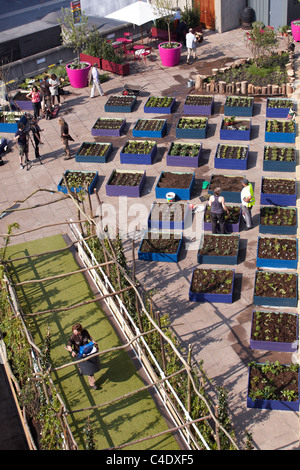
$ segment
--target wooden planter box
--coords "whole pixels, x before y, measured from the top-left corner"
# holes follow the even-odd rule
[[[195,181],[195,173],[189,173],[171,172],[179,175],[182,174],[188,174],[192,175],[192,179],[190,184],[188,188],[175,188],[169,187],[167,188],[159,187],[159,184],[163,175],[166,172],[162,171],[159,178],[156,186],[155,189],[156,198],[164,199],[165,198],[167,193],[171,192],[175,193],[177,199],[184,200],[189,200],[191,199],[191,195],[194,187]]]
[[[231,97],[226,97],[226,99],[224,107],[224,115],[227,116],[232,116],[249,117],[253,116],[253,109],[254,99],[252,96],[251,100],[252,104],[249,106],[230,106],[229,104],[232,99],[235,98],[238,100],[248,100],[248,98],[246,98],[238,96],[229,96]]]
[[[224,190],[222,188],[222,192],[221,194],[225,199],[226,203],[240,203],[241,201],[241,191],[232,191]],[[211,185],[213,180],[216,175],[211,175],[210,182],[208,189],[208,194],[213,194],[213,189],[211,189]],[[245,178],[244,176],[237,177],[235,176],[223,175],[229,178],[240,178],[241,180]],[[241,186],[241,190],[242,190],[242,184]]]
[[[295,240],[296,246],[296,256],[295,260],[286,259],[272,258],[266,258],[268,257],[260,258],[259,255],[259,249],[260,241],[268,237],[260,237],[259,235],[258,240],[257,253],[256,266],[259,267],[263,268],[286,269],[297,269],[298,257],[298,240],[293,238],[292,240]],[[286,240],[282,238],[277,238],[279,244],[280,244]]]
[[[233,291],[235,274],[235,270],[229,270],[221,269],[217,271],[233,272],[233,278],[231,286],[231,290],[229,294],[224,293],[224,294],[201,292],[194,292],[190,289],[192,289],[192,284],[195,271],[202,271],[204,269],[194,268],[189,290],[189,301],[200,302],[223,303],[233,303]]]
[[[132,112],[137,100],[136,96],[127,96],[111,95],[105,104],[104,107],[105,112],[129,113],[131,113]],[[131,102],[126,105],[110,105],[109,102],[111,98],[115,98],[119,99],[119,98],[123,99],[126,98],[126,101],[130,101]]]
[[[253,301],[253,305],[269,306],[276,307],[297,307],[298,299],[298,278],[297,274],[290,274],[291,276],[295,276],[296,280],[296,289],[294,298],[284,297],[280,297],[262,296],[256,295],[255,292],[256,285],[258,273],[261,271],[256,271],[255,277],[255,281]],[[279,275],[284,274],[288,273],[278,272],[275,274]],[[271,271],[270,274],[274,274]],[[284,287],[284,284],[281,285]]]
[[[268,206],[260,208],[259,227],[259,232],[264,234],[285,235],[297,235],[297,207],[272,207]],[[281,214],[284,210],[288,211],[291,210],[295,211],[296,215],[296,223],[292,225],[286,225],[288,224],[282,225],[285,223],[284,218],[280,220],[280,223],[276,224],[277,223],[271,224],[263,224],[262,221],[263,211],[267,209],[274,211],[280,211]]]
[[[75,161],[77,162],[90,163],[106,163],[107,160],[112,151],[113,148],[112,143],[87,142],[83,142],[79,150],[75,155]],[[80,153],[83,149],[85,145],[90,145],[94,146],[99,145],[108,145],[109,147],[105,153],[104,155],[80,155]]]
[[[149,104],[151,100],[153,97],[149,97],[145,105],[144,106],[144,113],[161,114],[170,114],[174,111],[175,103],[176,102],[175,98],[172,98],[172,102],[171,102],[170,106],[165,107],[163,106],[150,106]],[[156,97],[159,99],[163,99],[167,97],[165,97]]]
[[[218,153],[220,148],[222,148],[223,144],[218,144],[215,155],[214,162],[214,167],[219,169],[240,170],[247,170],[248,163],[249,147],[248,145],[247,147],[247,152],[245,158],[238,159],[236,158],[218,158]],[[227,147],[242,147],[244,146],[234,145],[230,145]]]
[[[263,205],[289,206],[296,206],[297,192],[297,183],[296,179],[288,178],[291,180],[295,181],[295,192],[292,194],[271,194],[263,193],[262,189],[264,177],[262,177],[261,193],[260,198],[260,204]],[[277,178],[273,178],[270,178],[272,177],[268,178],[273,180]],[[279,179],[285,179],[283,178],[278,178]]]
[[[283,98],[279,97],[281,98],[267,98],[266,115],[267,118],[287,118],[290,108],[287,103],[293,101],[289,98]],[[276,108],[274,107],[270,107],[270,103],[272,102],[276,102],[277,101],[283,102],[286,101],[288,106],[284,107],[280,107]],[[292,109],[294,109],[294,105],[293,103]]]
[[[183,107],[183,113],[187,115],[198,115],[209,116],[213,114],[214,97],[213,96],[201,95],[188,95],[185,100]],[[197,105],[187,104],[190,99],[190,97],[209,98],[211,98],[211,103],[207,105]]]
[[[93,66],[96,62],[100,70],[102,69],[102,57],[95,57],[87,54],[81,53],[80,54],[80,61],[82,62],[86,62]]]
[[[220,139],[223,140],[245,141],[247,141],[251,139],[251,121],[252,120],[248,119],[246,120],[250,122],[250,126],[249,129],[245,130],[237,130],[223,129],[223,126],[224,120],[223,118],[220,130]],[[238,122],[239,120],[238,119],[234,122]]]
[[[148,261],[165,262],[169,262],[178,263],[181,249],[183,244],[183,237],[182,233],[178,233],[174,232],[170,233],[166,232],[160,232],[146,232],[145,236],[140,245],[138,252],[138,259],[141,260]],[[143,247],[142,247],[144,240],[148,238],[149,234],[155,238],[162,237],[170,237],[170,235],[176,237],[179,241],[178,248],[176,253],[172,253],[162,252],[159,253],[154,251],[153,252],[143,251]]]
[[[94,136],[110,136],[117,137],[121,136],[126,124],[126,120],[124,119],[120,119],[120,127],[115,129],[98,129],[94,127],[97,123],[99,119],[105,121],[111,120],[114,121],[117,119],[113,118],[98,118],[93,127],[91,130],[91,135]]]
[[[267,126],[268,120],[266,120],[265,135],[265,140],[266,142],[287,143],[295,143],[296,132],[271,132],[266,130]],[[285,122],[289,122],[291,121],[287,121]]]
[[[165,230],[184,230],[192,220],[192,215],[188,204],[177,202],[167,203],[169,202],[160,203],[154,202],[152,205],[149,216],[147,221],[147,225],[149,229]],[[160,206],[163,206],[161,212],[160,210]],[[184,213],[182,214],[183,207],[184,205]]]
[[[197,255],[197,263],[202,264],[230,265],[234,265],[238,264],[238,258],[240,242],[240,235],[216,234],[202,234],[200,241],[199,249]],[[218,255],[200,254],[199,251],[204,244],[206,236],[213,237],[227,237],[236,238],[238,243],[237,246],[236,253],[232,255],[226,255],[222,254]]]
[[[165,136],[167,131],[167,120],[165,119],[160,119],[159,121],[163,122],[162,128],[159,130],[154,131],[150,130],[137,130],[137,127],[141,121],[145,120],[141,117],[136,123],[132,131],[132,135],[135,137],[148,138],[161,138]],[[153,119],[153,121],[158,121],[157,119]]]
[[[174,144],[178,144],[178,142],[172,142],[168,150],[167,157],[166,156],[167,166],[171,166],[190,167],[195,168],[199,166],[202,152],[202,143],[198,144],[199,146],[199,151],[197,156],[177,155],[170,155],[171,150],[174,145]],[[190,146],[197,145],[197,144],[190,143],[186,143],[182,145],[192,145]]]
[[[157,150],[157,145],[155,141],[155,143],[151,151],[152,152],[148,154],[144,154],[126,153],[124,149],[126,145],[128,141],[124,144],[124,145],[120,153],[120,162],[123,164],[129,164],[150,165],[153,163]]]
[[[257,311],[253,310],[252,314],[250,344],[250,348],[253,349],[266,350],[271,351],[292,353],[298,350],[298,323],[299,325],[298,315],[293,313],[271,312],[274,315],[282,316],[287,317],[295,317],[296,321],[295,341],[291,342],[276,341],[264,340],[259,340],[253,339],[253,332],[255,332],[255,323],[256,311],[263,314],[268,314],[269,312],[259,310]],[[288,327],[283,321],[280,327],[282,331]],[[265,327],[268,328],[269,324]],[[273,339],[273,333],[272,336]]]
[[[136,197],[140,197],[144,186],[146,181],[146,171],[126,170],[119,170],[114,169],[109,178],[106,184],[106,196],[113,196],[120,197],[118,196]],[[123,174],[129,174],[127,173],[137,174],[141,175],[141,179],[138,185],[131,186],[124,184],[114,185],[116,184],[111,184],[111,182],[116,173]]]
[[[239,215],[238,222],[236,223],[230,223],[226,222],[226,214],[225,217],[225,229],[226,231],[232,233],[230,232],[236,233],[240,231],[241,214],[241,210],[239,205]],[[208,211],[208,206],[206,206],[204,217],[203,226],[203,230],[206,231],[211,232],[212,230],[212,223],[210,222],[205,222],[205,216],[207,209]]]
[[[296,170],[296,148],[294,147],[280,147],[281,150],[282,149],[293,149],[295,157],[294,160],[289,161],[285,160],[274,160],[270,159],[266,160],[266,149],[269,147],[265,145],[264,150],[263,171],[282,172],[295,172]],[[279,149],[278,146],[274,148]]]
[[[187,139],[205,139],[207,134],[208,123],[208,119],[204,118],[206,121],[205,128],[189,128],[183,129],[185,128],[179,128],[178,126],[183,118],[185,117],[182,117],[178,120],[175,131],[176,134],[176,138]],[[200,119],[202,118],[195,118],[191,117],[186,119],[195,120]]]
[[[88,189],[89,194],[92,194],[95,186],[96,186],[98,179],[98,172],[92,172],[96,174],[95,175],[93,180]],[[64,181],[62,177],[57,187],[58,191],[62,192],[66,194],[67,194],[67,189],[64,185]],[[84,187],[70,187],[70,190],[75,193],[77,193],[81,191],[81,190],[85,191],[87,189]],[[70,172],[74,173],[77,171],[75,170],[66,170],[65,175]],[[88,171],[84,171],[80,170],[79,173],[91,173]]]
[[[126,76],[130,74],[130,68],[129,63],[121,64],[117,64],[109,61],[105,59],[103,59],[101,60],[102,70],[111,72],[119,75]]]
[[[268,409],[272,410],[287,411],[291,411],[298,412],[300,403],[299,398],[295,401],[275,400],[261,399],[257,399],[253,400],[249,397],[250,379],[250,373],[251,367],[249,367],[249,373],[247,399],[247,408]],[[298,391],[299,389],[299,371],[298,373]]]

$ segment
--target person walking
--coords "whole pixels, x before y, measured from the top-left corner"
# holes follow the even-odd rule
[[[92,342],[97,351],[98,345],[92,338],[87,330],[83,328],[80,323],[76,323],[72,328],[72,333],[67,344],[66,348],[72,355],[72,357],[80,356],[80,347]],[[78,365],[80,375],[87,375],[90,387],[96,390],[97,386],[95,380],[94,374],[100,370],[100,362],[98,356],[94,356],[94,357],[83,362]]]
[[[214,189],[214,194],[210,196],[208,204],[211,208],[212,231],[213,235],[217,233],[217,224],[219,224],[219,233],[224,235],[225,231],[225,212],[229,215],[229,210],[226,205],[224,197],[220,196],[221,192],[221,188],[219,187]]]
[[[30,163],[29,156],[28,158],[29,153],[28,138],[28,133],[25,129],[24,123],[20,122],[18,124],[18,129],[15,135],[14,141],[16,141],[18,146],[19,156],[20,169],[24,169],[24,164],[26,163]],[[25,161],[23,160],[24,158],[25,156]]]
[[[96,63],[94,63],[94,64],[91,71],[92,86],[91,93],[90,97],[93,98],[95,97],[95,89],[97,88],[99,92],[100,96],[105,96],[105,94],[102,88],[100,81],[98,68],[98,64]]]
[[[40,160],[40,164],[41,162],[42,164],[41,159],[42,158],[39,152],[39,145],[42,144],[43,146],[43,142],[41,141],[41,137],[40,133],[45,130],[43,128],[42,130],[38,124],[37,118],[32,121],[31,127],[32,135],[33,133],[35,152],[35,158]]]
[[[188,66],[190,64],[189,59],[192,54],[195,61],[197,59],[196,54],[196,47],[197,39],[195,35],[193,34],[193,30],[191,27],[186,35],[186,39],[187,55],[187,62]]]
[[[252,184],[247,180],[249,179],[243,179],[241,183],[242,183],[243,188],[241,192],[242,215],[243,215],[245,222],[246,226],[245,230],[249,230],[249,229],[253,228],[252,211],[252,209],[255,203],[255,200],[253,188]]]
[[[42,111],[45,112],[46,106],[50,111],[51,109],[51,100],[50,85],[48,81],[48,74],[45,74],[40,82],[40,87],[42,94]]]
[[[36,120],[40,116],[41,102],[41,95],[39,91],[38,90],[37,86],[33,85],[32,89],[26,96],[26,97],[31,99],[34,113],[34,117]]]
[[[74,139],[70,136],[69,131],[69,127],[66,121],[61,117],[59,117],[58,120],[60,127],[60,133],[63,149],[64,150],[66,155],[63,160],[68,160],[72,158],[71,154],[70,153],[69,140],[74,141]]]

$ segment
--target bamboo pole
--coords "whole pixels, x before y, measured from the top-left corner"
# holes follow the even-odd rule
[[[102,263],[86,268],[82,268],[78,270],[49,277],[40,279],[35,279],[24,281],[17,283],[14,284],[15,287],[18,286],[35,283],[45,282],[56,279],[69,276],[75,274],[81,273],[102,267],[106,265],[107,264],[113,264],[115,263],[111,260],[112,261],[107,261],[106,263]]]

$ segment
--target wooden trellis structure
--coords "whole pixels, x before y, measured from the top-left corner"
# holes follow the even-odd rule
[[[68,441],[73,443],[67,447],[73,449],[77,448],[67,423],[67,414],[72,414],[105,406],[128,396],[136,394],[152,387],[159,391],[163,402],[167,395],[163,385],[171,378],[181,373],[186,373],[188,380],[188,388],[187,392],[188,398],[192,390],[204,403],[208,411],[208,415],[191,420],[189,408],[183,414],[175,412],[174,407],[168,404],[167,408],[175,425],[162,433],[180,431],[189,449],[198,449],[205,448],[210,449],[199,431],[196,440],[194,436],[197,423],[205,420],[209,422],[219,449],[220,449],[219,436],[220,430],[226,435],[233,448],[238,449],[236,442],[218,420],[217,413],[213,411],[205,396],[199,391],[195,380],[191,363],[191,346],[188,361],[184,357],[161,327],[158,313],[149,313],[145,305],[134,275],[133,280],[118,262],[113,251],[111,255],[100,236],[99,240],[101,244],[105,258],[105,263],[94,262],[78,270],[42,279],[36,279],[12,284],[9,276],[5,274],[5,281],[7,285],[9,295],[13,300],[13,304],[17,314],[21,316],[26,334],[34,352],[37,356],[41,355],[41,351],[34,343],[32,338],[25,325],[25,316],[19,306],[14,288],[26,284],[43,282],[44,281],[58,279],[64,276],[71,276],[78,273],[89,273],[92,277],[102,268],[109,272],[109,266],[114,264],[117,268],[118,275],[122,274],[129,286],[117,291],[111,289],[100,295],[81,303],[58,309],[52,309],[26,314],[26,316],[36,316],[51,312],[67,311],[92,302],[104,301],[108,302],[118,300],[114,305],[120,305],[120,315],[123,316],[123,310],[122,296],[126,291],[133,290],[135,296],[137,309],[140,315],[145,316],[152,328],[145,332],[126,325],[126,329],[130,331],[130,339],[123,345],[109,350],[96,352],[93,356],[100,355],[110,351],[130,347],[136,352],[138,351],[139,358],[148,375],[149,384],[141,388],[105,403],[98,404],[82,410],[68,410],[62,401],[62,414],[65,423],[64,434],[68,433]],[[56,253],[60,251],[67,250],[74,246],[82,252],[82,245],[88,238],[95,237],[96,223],[93,213],[90,196],[87,191],[89,210],[88,215],[79,200],[68,188],[68,195],[60,199],[71,198],[77,210],[77,220],[46,225],[23,232],[2,234],[0,236],[6,240],[6,246],[9,238],[51,226],[68,224],[73,232],[77,229],[77,236],[73,242],[64,248],[49,253]],[[145,348],[145,343],[139,343],[148,335],[156,331],[159,335],[163,360],[164,364],[164,352],[163,343],[167,343],[170,348],[182,366],[176,373],[166,376],[163,372],[161,378],[157,376],[145,354],[141,355]],[[49,367],[48,371],[36,370],[35,375],[37,380],[43,380],[46,373],[51,381],[51,372],[57,371],[63,368],[73,367],[82,362],[91,358],[92,356],[74,362],[67,363],[59,367]],[[1,260],[6,269],[8,264],[18,260],[42,256],[47,253],[42,253],[9,260]],[[141,438],[137,441],[124,444],[114,448],[118,449],[159,436],[155,435]],[[83,222],[88,224],[92,235],[85,238],[82,226]],[[20,210],[33,209],[30,207],[25,209],[5,209],[0,215],[6,212],[16,212]],[[101,208],[101,202],[96,191],[97,200]],[[48,190],[38,190],[27,198],[38,192]],[[197,442],[197,439],[203,442],[200,446]],[[41,206],[37,204],[34,208]],[[25,201],[16,201],[20,203]]]

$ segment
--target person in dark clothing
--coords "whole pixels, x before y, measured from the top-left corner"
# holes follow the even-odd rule
[[[40,160],[41,158],[39,151],[39,145],[42,144],[41,139],[40,132],[42,132],[44,130],[39,127],[37,119],[32,120],[31,129],[33,136],[34,140],[35,152],[35,157]]]
[[[63,148],[66,154],[66,158],[65,156],[64,159],[67,160],[73,157],[71,155],[70,153],[69,140],[74,141],[74,139],[70,136],[69,132],[69,128],[67,122],[61,117],[59,117],[58,120],[61,130],[61,139],[63,146]]]
[[[29,163],[30,162],[28,156],[28,133],[25,129],[24,123],[20,122],[18,124],[18,129],[15,135],[14,141],[16,141],[18,145],[19,155],[20,169],[24,169],[24,163]],[[25,162],[24,162],[23,157],[25,157]]]
[[[39,85],[42,95],[42,111],[44,112],[46,107],[51,111],[52,108],[51,99],[50,85],[48,81],[48,75],[46,74],[41,81]]]
[[[223,234],[225,233],[225,212],[229,215],[229,211],[225,203],[225,200],[223,196],[220,196],[221,192],[221,188],[215,188],[214,193],[209,199],[208,203],[211,208],[212,231],[213,235],[217,233],[217,225],[219,222],[220,233]]]
[[[188,28],[185,21],[184,20],[180,20],[177,25],[176,29],[177,41],[182,43],[182,45],[184,44],[185,40],[185,36],[188,31]]]
[[[77,357],[80,351],[80,347],[92,342],[96,348],[98,348],[97,343],[95,343],[87,330],[83,328],[80,323],[76,323],[72,328],[72,334],[68,341],[66,349],[71,353],[73,357]],[[97,385],[95,384],[95,380],[94,373],[100,371],[100,366],[99,357],[97,356],[81,363],[80,364],[80,372],[84,375],[88,375],[89,384],[92,389],[97,389]]]

